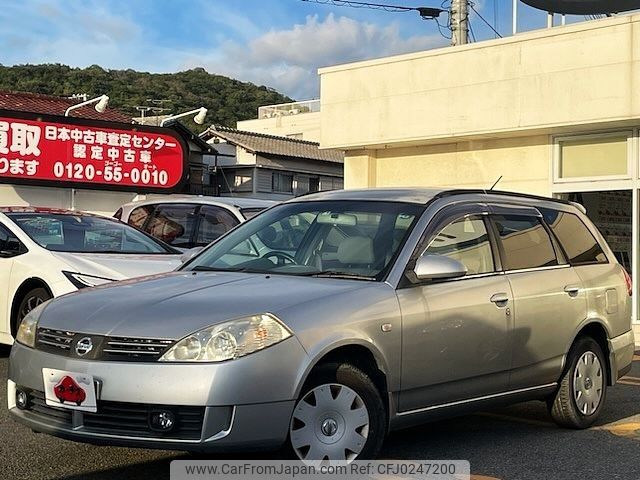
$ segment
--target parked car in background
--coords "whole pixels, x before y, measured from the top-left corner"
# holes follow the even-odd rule
[[[58,209],[23,207],[2,207],[0,214],[0,343],[11,344],[21,321],[32,309],[51,298],[83,288],[134,277],[171,271],[181,264],[181,252],[128,225],[113,219],[80,212]]]
[[[327,191],[290,200],[237,227],[173,273],[93,289],[59,298],[31,312],[22,323],[10,357],[8,391],[10,416],[34,430],[82,442],[224,453],[239,449],[287,447],[290,454],[304,460],[351,460],[375,457],[390,430],[480,409],[527,400],[546,401],[552,418],[562,427],[587,428],[595,422],[604,406],[608,387],[630,370],[634,351],[629,278],[596,228],[579,207],[564,201],[496,192],[401,189]],[[78,405],[56,401],[52,383],[42,372],[50,372],[54,380],[83,377],[86,399]],[[283,224],[297,225],[300,231],[282,244],[287,250],[252,251],[246,247],[278,232]]]
[[[123,205],[113,216],[157,238],[170,245],[183,251],[207,245],[239,224],[278,203],[273,201],[254,199],[229,197],[181,196],[173,196],[133,202]]]

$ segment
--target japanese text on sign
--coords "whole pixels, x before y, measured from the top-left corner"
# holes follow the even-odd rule
[[[134,187],[139,186],[147,188],[170,189],[181,182],[184,171],[184,154],[182,145],[173,135],[144,131],[115,129],[0,117],[0,179],[30,179],[42,181],[82,183]]]

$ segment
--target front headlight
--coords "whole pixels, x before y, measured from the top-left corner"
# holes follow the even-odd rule
[[[20,343],[29,347],[34,348],[35,344],[37,327],[40,316],[45,307],[49,302],[47,301],[32,310],[24,317],[19,326],[15,341]]]
[[[234,320],[206,328],[192,334],[181,340],[172,347],[161,357],[159,361],[188,362],[220,362],[238,358],[269,347],[291,336],[290,330],[274,315],[266,313]]]
[[[72,272],[64,271],[62,272],[65,276],[75,287],[79,289],[88,287],[92,287],[112,282],[115,280],[107,278],[101,277]]]

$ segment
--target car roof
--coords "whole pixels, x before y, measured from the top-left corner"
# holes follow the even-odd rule
[[[45,207],[23,206],[2,206],[0,209],[0,213],[6,214],[19,213],[34,213],[62,215],[87,216],[100,216],[88,212],[58,208]]]
[[[183,195],[173,195],[164,197],[156,197],[127,203],[122,207],[133,207],[143,205],[148,205],[160,203],[190,203],[210,205],[222,205],[231,206],[242,209],[251,208],[267,208],[272,206],[279,202],[269,200],[255,199],[243,197],[219,197],[205,196]]]

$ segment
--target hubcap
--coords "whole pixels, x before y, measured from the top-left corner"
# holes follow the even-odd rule
[[[308,392],[297,404],[294,410],[290,428],[290,436],[292,445],[298,457],[303,460],[336,460],[351,461],[356,459],[364,447],[369,433],[369,414],[362,398],[353,390],[346,386],[338,384],[325,384],[317,387]]]
[[[579,411],[584,415],[588,416],[593,414],[598,408],[601,402],[604,383],[601,364],[596,354],[590,351],[586,351],[579,359],[574,372],[573,384],[574,398]]]

